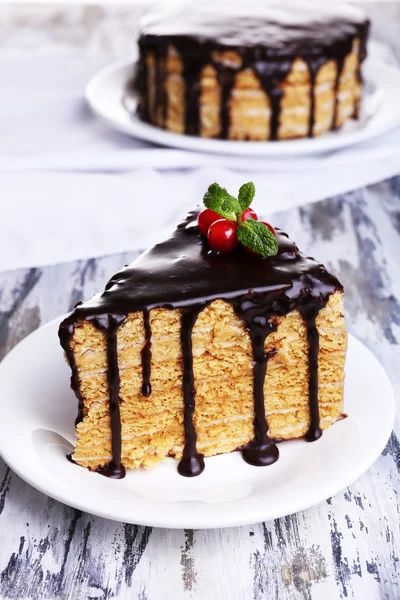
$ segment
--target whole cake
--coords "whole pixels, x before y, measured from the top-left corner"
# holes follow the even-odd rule
[[[316,136],[339,127],[349,119],[359,117],[362,86],[361,65],[366,55],[366,45],[369,23],[362,10],[335,2],[298,0],[233,1],[228,4],[207,0],[199,3],[179,2],[174,9],[162,9],[147,15],[142,22],[139,41],[139,59],[136,78],[138,101],[137,113],[141,119],[175,133],[234,140],[275,140]]]
[[[204,468],[203,457],[241,449],[245,461],[255,465],[271,465],[278,457],[277,441],[305,436],[311,442],[342,416],[344,369],[347,339],[342,304],[343,289],[339,281],[314,259],[304,256],[286,234],[261,221],[249,206],[254,194],[252,183],[243,185],[237,199],[216,184],[211,185],[204,198],[207,209],[191,213],[178,227],[171,238],[155,246],[110,279],[104,292],[77,306],[72,314],[62,322],[59,332],[61,342],[72,370],[71,385],[79,401],[79,412],[76,422],[76,447],[71,459],[76,463],[115,478],[123,477],[127,468],[150,467],[168,456],[180,459],[178,471],[184,475],[198,475]]]

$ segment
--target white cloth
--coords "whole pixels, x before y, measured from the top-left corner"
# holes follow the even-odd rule
[[[170,231],[185,212],[199,204],[208,184],[215,180],[234,193],[244,181],[254,180],[257,192],[255,208],[264,215],[345,192],[400,173],[400,131],[394,132],[362,146],[312,157],[279,159],[256,159],[205,155],[155,147],[115,132],[93,116],[85,105],[82,94],[88,79],[108,60],[103,56],[82,58],[79,54],[61,53],[56,55],[4,57],[0,59],[0,190],[2,234],[0,238],[0,271],[63,262],[130,250],[144,249]]]

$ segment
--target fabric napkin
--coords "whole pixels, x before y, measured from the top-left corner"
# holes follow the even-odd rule
[[[260,158],[217,156],[156,147],[116,132],[92,115],[83,100],[83,91],[89,78],[110,59],[106,56],[87,56],[84,61],[79,53],[44,54],[40,56],[7,56],[0,59],[0,82],[2,93],[0,100],[0,193],[2,228],[0,243],[0,271],[52,264],[130,250],[142,250],[168,233],[184,213],[198,204],[210,182],[217,181],[234,193],[244,181],[254,180],[257,192],[255,208],[264,215],[338,194],[384,179],[400,172],[400,130],[355,147],[314,156],[279,158]]]

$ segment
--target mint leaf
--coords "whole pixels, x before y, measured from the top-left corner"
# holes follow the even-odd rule
[[[221,187],[218,183],[212,183],[209,187],[203,198],[204,205],[211,210],[229,220],[236,220],[236,214],[241,214],[242,210],[239,201],[228,193],[226,189]]]
[[[255,186],[253,182],[249,182],[242,185],[239,190],[238,199],[240,205],[243,212],[249,207],[253,200],[255,195]]]
[[[274,235],[265,224],[259,221],[249,218],[239,225],[237,232],[237,237],[241,243],[254,252],[264,257],[271,256],[275,256],[278,252],[278,243],[276,238]]]

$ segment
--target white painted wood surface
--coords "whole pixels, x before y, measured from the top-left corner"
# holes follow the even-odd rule
[[[345,491],[312,509],[278,520],[249,527],[204,531],[155,529],[107,521],[64,506],[28,486],[0,460],[0,598],[23,600],[67,599],[174,600],[331,600],[351,598],[357,600],[398,600],[400,596],[400,537],[399,514],[400,472],[399,418],[386,450],[366,474]],[[288,231],[302,249],[322,260],[343,281],[346,291],[346,313],[349,330],[369,346],[386,367],[399,399],[400,389],[400,176],[368,188],[275,216],[273,223]],[[0,359],[27,334],[102,288],[111,274],[134,257],[128,254],[40,269],[34,269],[0,274]],[[108,51],[111,57],[126,54],[134,27],[126,8],[110,12],[97,8],[31,12],[28,19],[21,7],[3,12],[0,47],[30,48],[27,31],[33,22],[40,38],[57,34],[62,42],[92,52]],[[400,18],[400,4],[391,3],[389,8],[375,8],[377,21],[382,22],[384,9],[389,31],[394,31],[395,18]],[[122,33],[115,39],[116,26]],[[385,39],[384,27],[379,36]]]

